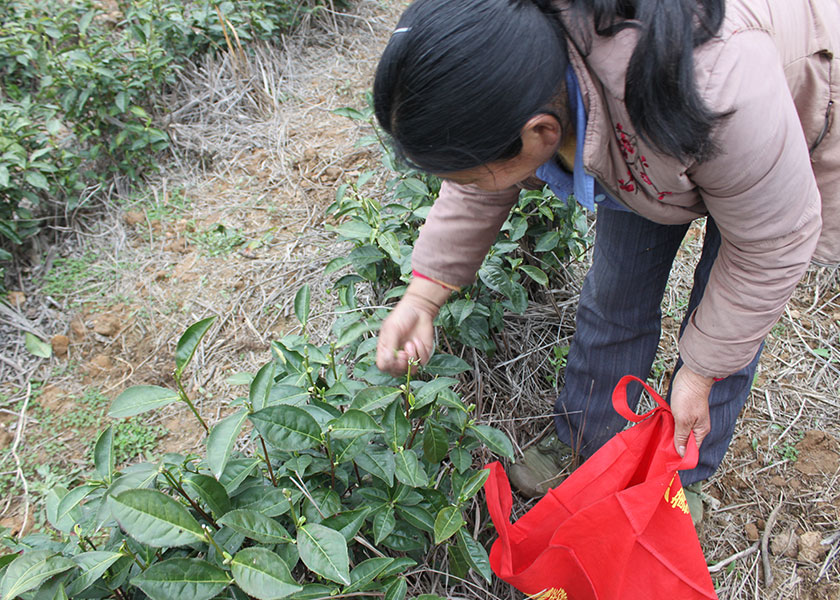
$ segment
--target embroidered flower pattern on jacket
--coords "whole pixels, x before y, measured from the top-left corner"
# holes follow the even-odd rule
[[[639,180],[651,187],[659,200],[673,193],[666,191],[660,191],[650,178],[647,172],[649,166],[644,155],[637,153],[637,135],[626,132],[621,124],[617,123],[615,127],[622,155],[628,167],[627,172],[627,179],[622,178],[618,179],[619,188],[623,191],[637,193],[640,185]],[[634,174],[633,169],[637,169],[638,173]]]

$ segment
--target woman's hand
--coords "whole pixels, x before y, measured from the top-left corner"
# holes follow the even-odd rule
[[[412,281],[403,297],[383,323],[379,333],[376,364],[380,370],[398,377],[406,374],[411,362],[416,361],[424,365],[431,356],[434,349],[434,329],[433,322],[443,304],[452,292],[435,282],[419,278]]]
[[[675,432],[674,441],[676,449],[680,456],[684,456],[689,437],[693,432],[698,448],[711,429],[708,400],[711,387],[714,382],[713,378],[699,375],[683,364],[677,372],[672,384],[670,400],[671,409],[675,420]]]

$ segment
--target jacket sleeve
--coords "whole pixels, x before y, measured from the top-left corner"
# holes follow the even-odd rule
[[[460,185],[444,180],[440,193],[420,230],[419,238],[415,244],[412,256],[412,268],[422,274],[453,286],[463,286],[471,283],[511,209],[518,199],[519,189],[514,187],[496,192],[483,191],[472,185]]]
[[[720,229],[722,240],[705,293],[697,309],[690,316],[680,342],[680,354],[687,365],[702,376],[725,377],[750,363],[767,333],[779,317],[808,264],[820,233],[820,198],[811,166],[807,145],[775,44],[767,33],[759,31],[746,31],[734,34],[723,46],[714,65],[697,79],[707,81],[704,95],[713,111],[734,111],[721,122],[714,136],[720,153],[690,170],[689,175],[700,189],[707,209]]]

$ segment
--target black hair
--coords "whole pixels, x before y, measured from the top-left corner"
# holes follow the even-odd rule
[[[521,150],[521,129],[530,118],[542,112],[549,112],[552,99],[563,89],[568,62],[564,37],[558,21],[550,16],[551,8],[548,1],[518,0],[415,0],[403,14],[379,62],[374,83],[374,108],[379,125],[389,134],[398,157],[421,170],[444,173],[467,169],[493,161],[514,158]]]
[[[639,135],[658,149],[680,159],[702,161],[711,157],[717,150],[710,137],[716,121],[727,115],[712,112],[705,106],[696,87],[693,54],[695,48],[714,37],[723,22],[725,10],[725,0],[572,0],[570,9],[582,17],[592,19],[597,35],[609,36],[626,27],[638,28],[639,37],[627,69],[625,85],[625,104],[634,127]]]
[[[682,160],[704,161],[717,152],[710,135],[716,122],[725,115],[712,112],[704,105],[695,82],[693,50],[716,35],[724,18],[724,0],[569,0],[570,20],[561,21],[549,0],[415,0],[403,15],[379,62],[374,83],[374,103],[377,120],[391,137],[397,155],[421,170],[442,173],[460,170],[516,156],[521,149],[520,131],[530,117],[546,111],[553,98],[562,90],[567,66],[566,39],[586,41],[586,30],[594,25],[596,35],[608,36],[630,26],[640,33],[626,73],[625,103],[636,133],[661,151]],[[563,31],[574,25],[575,32]]]

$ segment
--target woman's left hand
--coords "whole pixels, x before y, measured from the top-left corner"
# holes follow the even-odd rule
[[[672,412],[675,419],[675,432],[674,441],[676,449],[680,456],[684,456],[689,437],[693,432],[698,448],[702,443],[703,439],[707,436],[711,428],[708,399],[711,388],[714,382],[713,378],[699,375],[683,364],[676,374],[672,384],[670,402]]]

